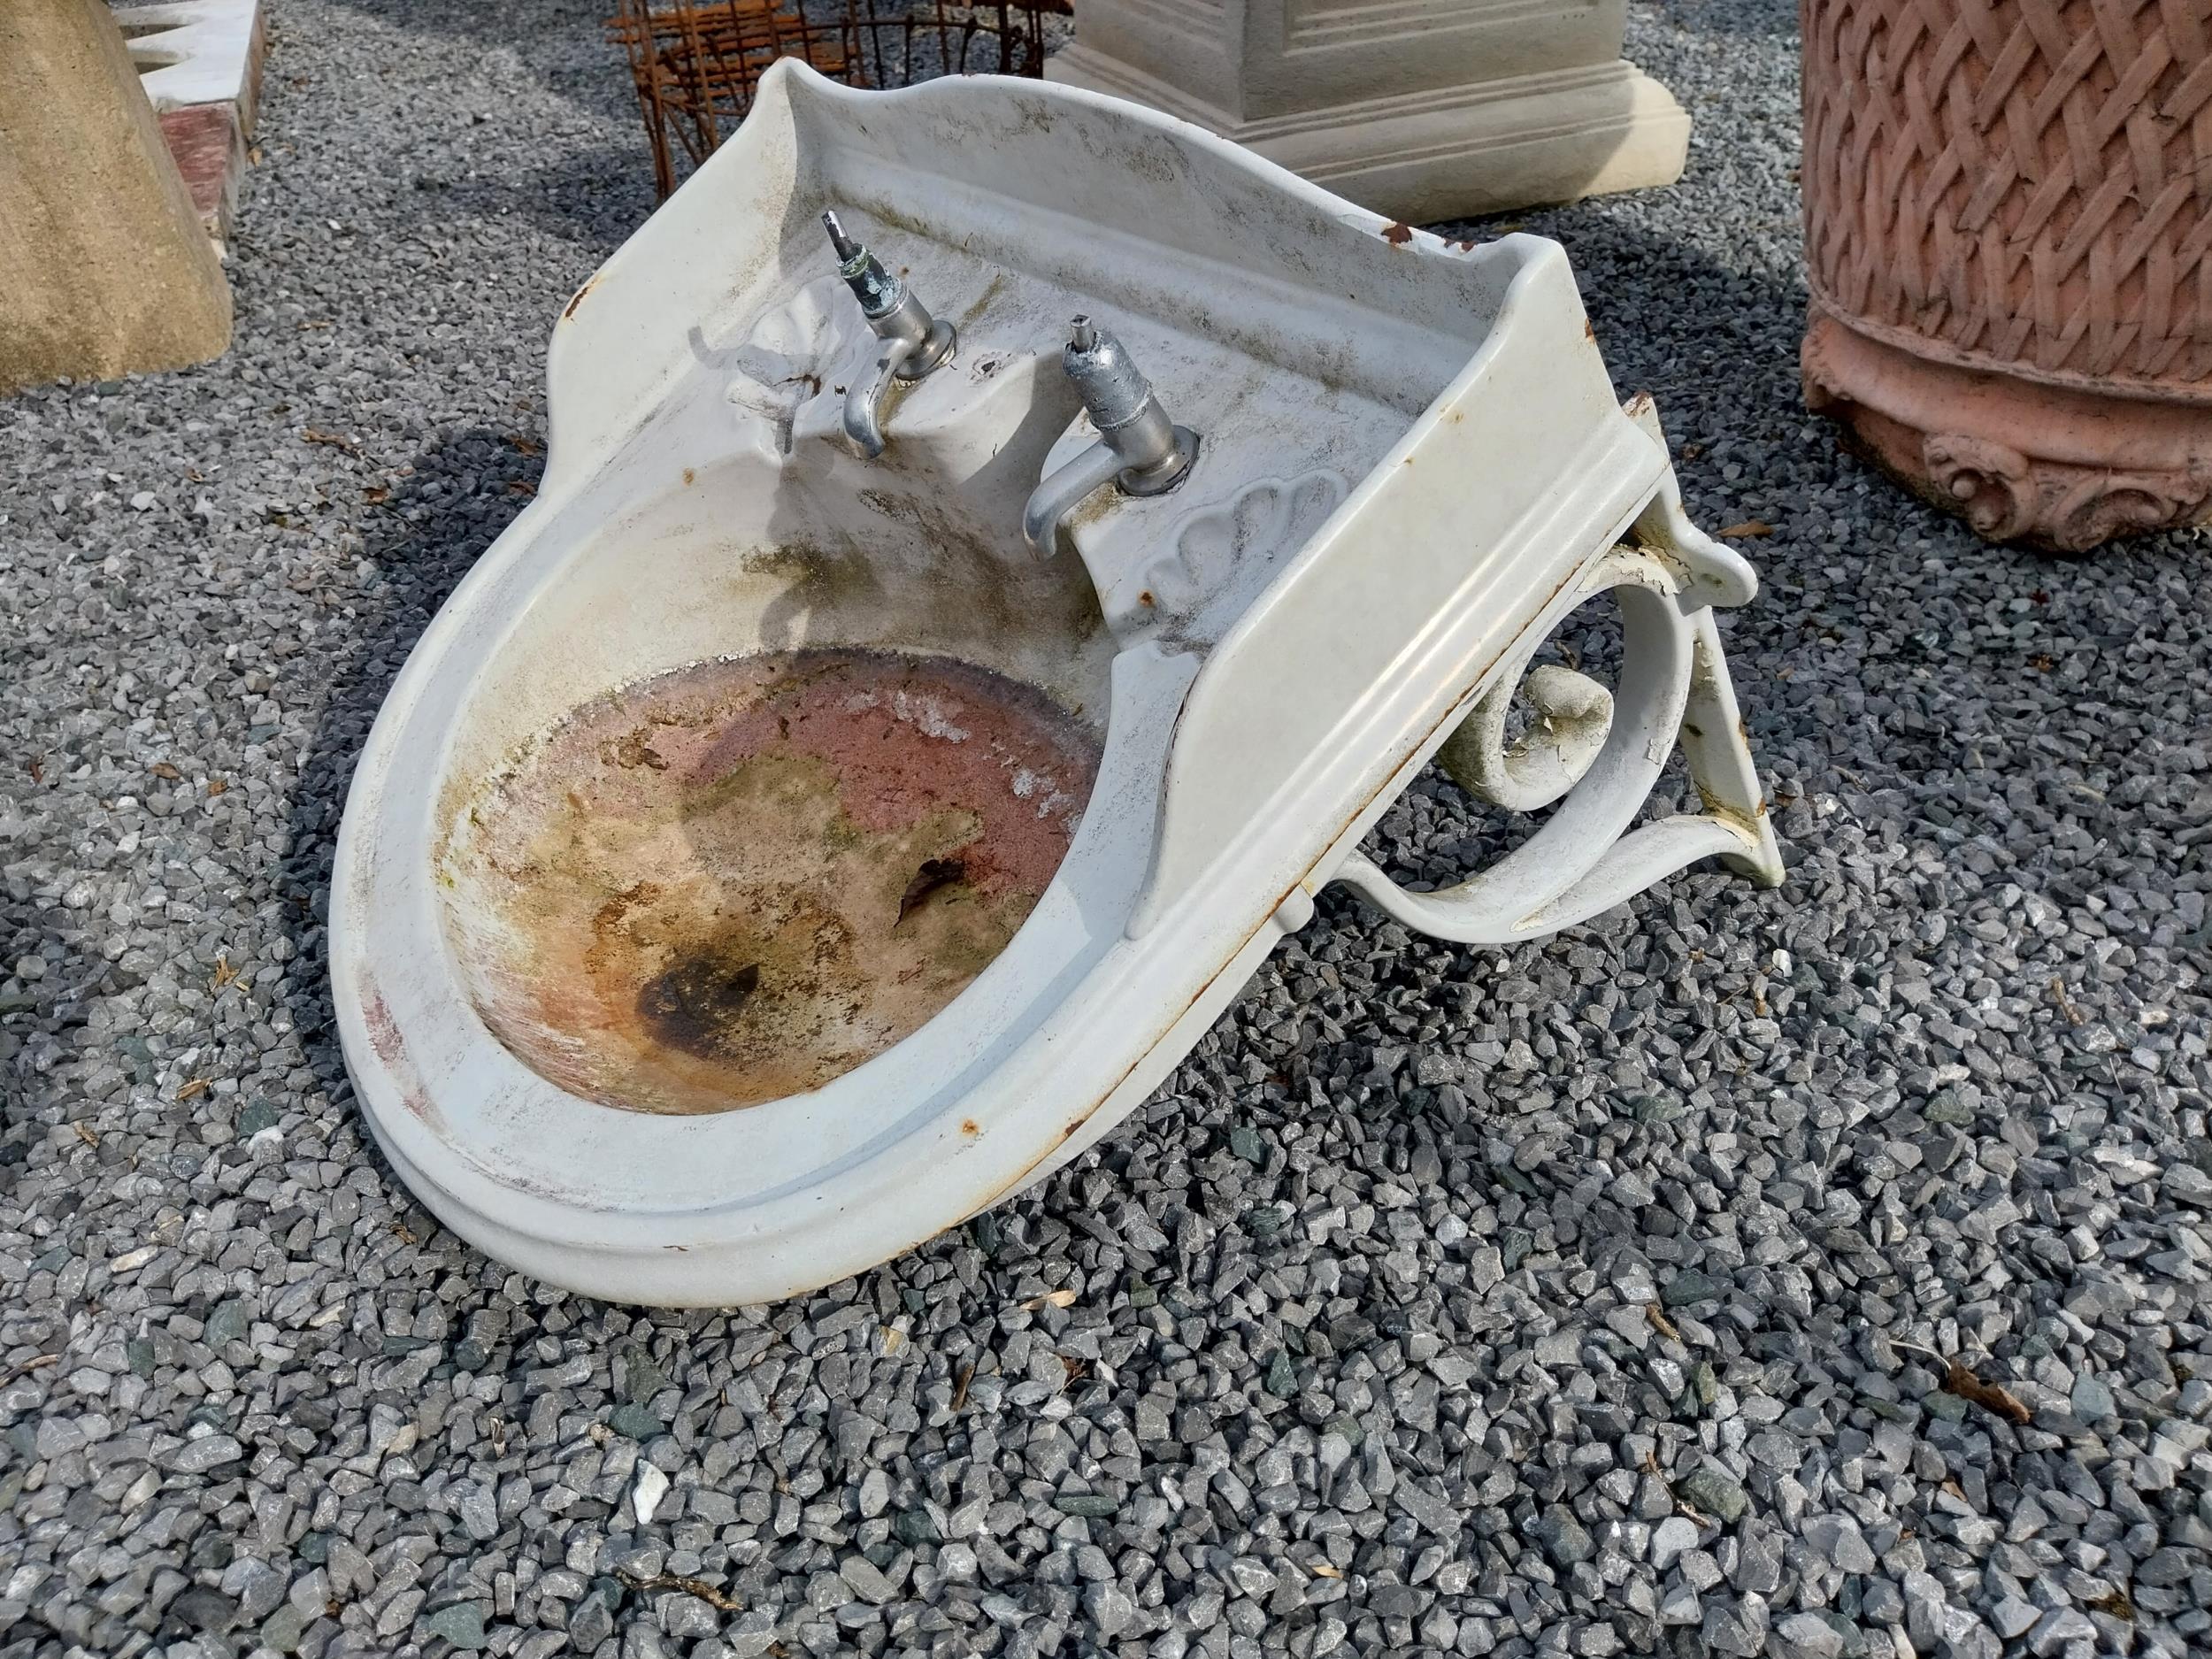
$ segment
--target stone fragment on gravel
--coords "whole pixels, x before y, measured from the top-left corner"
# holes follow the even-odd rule
[[[1595,1549],[1589,1532],[1564,1504],[1549,1505],[1539,1518],[1532,1530],[1555,1563],[1565,1569],[1589,1559]]]
[[[1878,1563],[1872,1550],[1866,1542],[1855,1521],[1847,1515],[1835,1514],[1811,1517],[1803,1530],[1807,1541],[1837,1569],[1847,1573],[1865,1574],[1875,1571]]]
[[[1685,1551],[1696,1546],[1700,1531],[1694,1523],[1680,1516],[1669,1516],[1652,1530],[1648,1558],[1649,1563],[1655,1572],[1663,1573],[1672,1567]]]
[[[1702,1463],[1674,1482],[1676,1496],[1693,1508],[1724,1523],[1732,1523],[1742,1517],[1750,1502],[1742,1486],[1713,1463]]]
[[[1839,1659],[1845,1649],[1844,1636],[1820,1617],[1809,1611],[1792,1614],[1772,1628],[1771,1640],[1784,1659]]]
[[[433,1635],[442,1639],[460,1651],[473,1651],[484,1647],[486,1640],[485,1623],[481,1608],[472,1601],[455,1603],[430,1615],[424,1622],[425,1628]]]

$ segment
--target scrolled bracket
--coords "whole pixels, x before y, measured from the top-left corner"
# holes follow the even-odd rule
[[[1703,857],[1714,856],[1764,886],[1779,885],[1784,872],[1714,620],[1712,605],[1742,603],[1756,588],[1747,563],[1688,525],[1671,477],[1635,526],[1637,546],[1616,548],[1594,561],[1561,605],[1505,660],[1439,755],[1452,776],[1479,796],[1522,811],[1559,803],[1537,834],[1488,869],[1455,886],[1425,893],[1403,887],[1355,850],[1334,876],[1407,926],[1459,943],[1507,944],[1540,936],[1591,918]],[[1624,658],[1615,694],[1572,670],[1527,665],[1544,635],[1578,605],[1609,591],[1623,611]],[[1704,809],[1632,827],[1678,742],[1682,747]],[[1518,686],[1538,717],[1518,742],[1506,743],[1506,711]]]
[[[1601,749],[1613,718],[1613,695],[1598,681],[1576,671],[1550,664],[1528,668],[1517,688],[1536,716],[1534,726],[1511,744],[1506,741],[1507,718],[1517,691],[1510,677],[1479,701],[1473,712],[1455,731],[1437,757],[1445,772],[1471,794],[1512,810],[1536,811],[1562,797],[1587,771]]]

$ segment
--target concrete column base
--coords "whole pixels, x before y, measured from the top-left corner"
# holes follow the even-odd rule
[[[1410,223],[1425,223],[1676,181],[1690,150],[1690,119],[1666,88],[1624,60],[1387,97],[1383,96],[1246,123],[1134,68],[1076,42],[1047,61],[1043,78],[1150,105],[1231,139],[1352,202]]]
[[[117,7],[115,13],[170,149],[209,234],[219,244],[227,242],[234,224],[240,186],[249,161],[266,41],[260,0],[159,0],[154,4]]]
[[[1085,47],[1079,39],[1048,61],[1047,79],[1149,104],[1210,129],[1374,211],[1410,223],[1427,223],[1674,182],[1684,169],[1692,121],[1666,88],[1624,60],[1361,100],[1256,120],[1241,120],[1126,64]]]
[[[198,363],[222,353],[230,340],[231,301],[220,263],[167,149],[113,15],[104,0],[11,0],[0,4],[0,392],[61,377],[96,380]]]

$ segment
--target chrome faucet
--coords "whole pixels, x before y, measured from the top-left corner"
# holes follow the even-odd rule
[[[840,274],[854,294],[882,348],[869,378],[848,389],[842,422],[847,434],[867,458],[878,457],[886,446],[881,426],[883,404],[894,380],[917,382],[949,360],[956,345],[956,331],[951,322],[934,318],[898,276],[887,271],[873,253],[847,235],[833,211],[821,216],[840,264]]]
[[[1053,556],[1061,519],[1098,489],[1111,481],[1126,495],[1143,497],[1164,494],[1182,483],[1198,456],[1200,435],[1173,423],[1118,340],[1079,314],[1062,353],[1063,369],[1075,384],[1101,441],[1042,480],[1026,503],[1023,534],[1040,558]]]

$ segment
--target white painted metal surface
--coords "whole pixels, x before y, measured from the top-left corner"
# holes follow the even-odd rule
[[[1517,940],[1570,924],[1713,852],[1767,882],[1781,875],[1710,617],[1753,595],[1750,569],[1685,523],[1654,418],[1617,407],[1561,250],[1520,235],[1474,249],[1404,233],[1203,132],[1130,104],[1034,82],[968,78],[879,95],[840,88],[787,62],[770,73],[749,122],[570,302],[549,349],[551,447],[541,489],[433,622],[392,690],[359,764],[341,838],[330,934],[340,1029],[364,1109],[397,1170],[441,1218],[493,1255],[552,1282],[625,1302],[719,1305],[784,1296],[864,1270],[1022,1187],[1088,1146],[1154,1089],[1328,880],[1343,878],[1409,924],[1449,938]],[[1065,862],[1005,950],[922,1028],[820,1087],[743,1110],[680,1118],[621,1110],[565,1093],[501,1045],[478,1014],[488,889],[442,863],[461,802],[587,700],[687,664],[816,645],[947,654],[1030,683],[1104,728],[1097,780]],[[1071,313],[1111,327],[1203,449],[1174,493],[1141,500],[1102,491],[1071,517],[1059,555],[1040,562],[1022,542],[1021,510],[1039,479],[1094,442],[1057,363]],[[1566,792],[1539,846],[1448,893],[1406,893],[1353,850],[1367,827],[1472,711],[1454,770],[1517,806]],[[843,435],[842,388],[871,372],[878,344],[826,260],[817,219],[833,206],[960,331],[956,358],[887,403],[884,454],[864,461]],[[1572,606],[1604,589],[1622,595],[1630,650],[1610,716],[1573,680],[1545,681],[1555,726],[1509,753],[1495,711],[1539,642]],[[1709,810],[1629,831],[1678,732]]]

